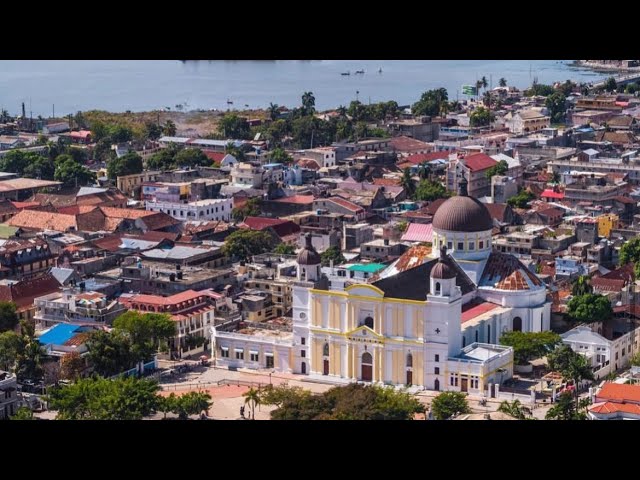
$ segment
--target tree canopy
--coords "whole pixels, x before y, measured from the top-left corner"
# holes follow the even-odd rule
[[[611,317],[613,313],[610,301],[607,297],[599,294],[585,294],[572,297],[567,306],[567,315],[574,321],[582,323],[590,323],[607,320]]]
[[[513,347],[514,351],[514,357],[516,364],[521,365],[527,364],[528,361],[541,357],[545,355],[561,342],[561,337],[552,331],[536,332],[509,331],[502,334],[500,338],[500,344]]]
[[[241,229],[234,232],[226,238],[221,251],[228,257],[234,257],[242,260],[246,260],[252,256],[270,251],[273,247],[273,240],[269,233],[262,231],[256,231],[245,229]]]
[[[457,414],[466,413],[470,413],[470,409],[465,394],[460,392],[442,392],[434,398],[431,404],[431,410],[433,415],[436,420],[446,420]]]
[[[141,173],[143,170],[143,162],[141,156],[134,152],[129,152],[121,157],[108,161],[107,168],[108,177],[114,179],[119,176],[131,175]]]
[[[498,411],[506,414],[516,419],[520,420],[524,420],[531,417],[531,410],[523,405],[518,399],[517,399],[512,402],[506,401],[501,402],[498,408]]]
[[[218,132],[226,138],[239,139],[247,139],[251,138],[250,128],[247,119],[239,116],[235,113],[226,113],[220,120],[218,124]]]
[[[45,179],[52,180],[54,175],[55,166],[50,159],[34,152],[26,152],[19,149],[9,151],[0,158],[0,171],[15,173],[21,177]]]
[[[590,403],[589,397],[576,402],[573,401],[571,393],[567,392],[563,392],[558,397],[554,405],[550,408],[545,416],[545,420],[586,420],[587,418],[586,409]]]
[[[529,202],[536,198],[534,194],[527,190],[523,189],[516,195],[508,199],[507,202],[511,207],[518,208],[527,208]]]
[[[486,178],[490,179],[494,176],[499,175],[497,176],[503,175],[507,172],[509,168],[508,163],[504,160],[500,160],[497,164],[489,168],[485,173]]]
[[[313,394],[292,389],[288,389],[274,393],[266,400],[261,398],[262,403],[277,402],[278,408],[271,412],[271,418],[275,420],[412,420],[415,414],[424,412],[424,406],[411,394],[390,388],[371,385],[350,384],[346,386],[335,387],[321,394]]]
[[[243,220],[247,217],[251,217],[260,216],[261,212],[260,205],[260,200],[256,197],[250,199],[242,206],[233,208],[232,213],[232,217],[235,221],[239,222]]]
[[[296,246],[292,244],[283,242],[277,245],[274,250],[274,253],[285,255],[291,255],[295,254],[296,248]]]
[[[534,82],[530,88],[524,91],[524,95],[528,97],[535,96],[548,96],[554,93],[555,89],[551,85],[547,85]]]
[[[56,419],[67,420],[138,420],[155,413],[158,402],[157,392],[159,388],[158,384],[154,380],[138,379],[134,377],[118,378],[112,380],[96,377],[84,379],[80,379],[71,385],[59,386],[52,389],[49,396],[50,409],[58,411]]]
[[[428,201],[432,201],[441,198],[448,198],[450,194],[443,185],[439,182],[427,180],[422,180],[418,185],[415,192],[415,196],[416,200]]]
[[[135,311],[128,311],[114,320],[114,330],[122,332],[130,338],[131,351],[134,361],[148,361],[152,358],[153,354],[157,352],[159,347],[176,334],[176,324],[171,318],[169,314],[157,313],[143,313]]]
[[[56,162],[54,180],[62,182],[66,187],[77,186],[84,186],[95,181],[96,177],[96,174],[92,172],[86,167],[78,163],[70,157],[61,162]]]
[[[620,250],[619,259],[619,265],[623,266],[629,263],[634,263],[634,273],[636,278],[640,278],[640,237],[634,237],[623,245]]]
[[[613,92],[617,89],[617,85],[616,81],[614,77],[610,77],[605,80],[604,87],[603,87],[605,91],[609,92]]]
[[[446,88],[439,88],[437,89],[429,90],[423,93],[421,97],[412,107],[412,113],[415,115],[425,115],[434,117],[440,115],[442,108],[448,101],[448,94]]]
[[[19,322],[18,316],[16,312],[16,304],[12,302],[6,301],[0,301],[0,333],[10,330],[15,329]]]
[[[9,371],[13,371],[17,359],[19,354],[24,348],[24,341],[21,335],[13,331],[7,331],[0,334],[0,370]]]
[[[212,162],[202,150],[197,148],[185,148],[178,151],[174,159],[174,164],[180,167],[188,167],[207,166],[211,166]]]
[[[567,109],[567,104],[565,95],[561,91],[556,91],[547,97],[545,101],[545,105],[548,109],[552,124],[553,123],[559,123],[564,121]]]
[[[132,352],[131,341],[122,331],[116,331],[108,332],[99,330],[91,333],[90,337],[87,343],[88,351],[88,357],[95,372],[99,375],[106,377],[110,377],[130,369],[134,366],[136,361]]]
[[[593,293],[593,288],[590,283],[590,277],[586,275],[581,275],[573,282],[572,287],[572,292],[571,292],[573,296],[579,296]]]
[[[486,108],[479,106],[470,114],[470,121],[469,123],[471,127],[476,127],[489,126],[491,122],[495,119],[495,114]]]
[[[282,147],[277,147],[270,151],[270,158],[273,163],[288,164],[292,163],[293,159]]]
[[[346,262],[346,260],[338,246],[333,246],[325,250],[321,255],[321,261],[323,266],[329,266],[332,260],[334,265],[339,265]]]

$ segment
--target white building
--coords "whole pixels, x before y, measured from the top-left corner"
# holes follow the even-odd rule
[[[162,202],[153,202],[149,201],[145,202],[146,210],[150,211],[166,213],[176,219],[184,221],[230,221],[233,208],[233,198],[225,198],[223,199],[209,199],[186,203]]]
[[[640,337],[638,329],[630,331],[610,341],[602,335],[593,331],[591,327],[582,325],[574,328],[561,335],[563,343],[570,346],[572,350],[586,356],[593,370],[596,379],[602,378],[613,372],[628,366],[634,353],[638,351],[638,338]],[[593,324],[596,326],[601,324]]]
[[[263,184],[264,171],[263,171],[262,167],[253,165],[248,163],[237,163],[232,166],[231,173],[231,184],[235,186],[240,186],[254,188],[262,188]]]
[[[18,402],[17,393],[17,385],[16,376],[8,372],[0,370],[0,420],[5,420],[14,414],[18,407],[17,402]]]

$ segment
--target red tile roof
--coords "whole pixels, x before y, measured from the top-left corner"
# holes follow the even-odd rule
[[[209,159],[218,164],[222,161],[227,154],[222,152],[215,152],[206,150],[202,152],[209,158]]]
[[[489,156],[483,153],[477,153],[475,154],[469,155],[464,158],[464,162],[467,167],[473,172],[485,170],[497,164],[498,162]]]
[[[87,130],[82,130],[78,131],[74,131],[70,132],[70,137],[75,138],[85,139],[89,136],[91,135],[91,131]]]
[[[136,219],[146,217],[151,215],[155,215],[159,212],[154,212],[150,211],[134,209],[123,208],[109,207],[100,207],[105,216],[115,218]]]
[[[157,295],[137,294],[130,297],[121,297],[119,302],[128,307],[135,303],[139,304],[163,306],[174,305],[184,302],[197,299],[206,295],[205,293],[192,290],[188,290],[168,297],[164,297]]]
[[[638,203],[634,200],[628,197],[620,196],[618,196],[613,198],[614,201],[617,201],[621,203],[628,204],[634,204]]]
[[[397,136],[399,137],[394,137],[389,140],[390,145],[394,150],[402,152],[420,151],[429,150],[433,149],[432,145],[415,139],[410,137],[404,136]]]
[[[39,207],[41,203],[37,202],[28,202],[30,201],[24,202],[16,202],[12,201],[11,203],[13,204],[15,208],[20,209],[30,208],[35,207]]]
[[[326,200],[331,201],[336,204],[356,213],[364,212],[363,208],[349,201],[339,197],[331,197]]]
[[[69,215],[31,210],[22,210],[6,222],[8,225],[18,227],[29,229],[42,230],[46,229],[65,232],[71,228],[77,228],[77,224],[75,215]]]
[[[287,220],[283,220],[275,218],[257,217],[246,217],[242,224],[252,230],[262,230],[282,224],[288,222]]]
[[[282,203],[301,204],[313,204],[314,199],[314,195],[292,195],[294,196],[285,197],[274,200],[276,202]]]
[[[597,401],[610,401],[635,403],[640,404],[640,385],[619,384],[608,382],[602,388],[596,395]]]
[[[564,193],[560,192],[556,192],[551,189],[547,189],[542,192],[541,197],[545,198],[564,199]]]
[[[504,203],[488,203],[484,204],[488,211],[492,219],[498,220],[500,222],[505,222],[505,213],[507,210],[508,204]]]
[[[601,403],[595,404],[589,407],[589,411],[593,413],[601,414],[622,413],[627,413],[631,414],[640,415],[640,405],[628,403],[623,403],[605,402]]]
[[[489,302],[485,302],[478,304],[471,302],[462,307],[462,312],[461,323],[464,323],[477,317],[498,307],[498,305]]]
[[[39,277],[20,281],[10,285],[0,285],[0,301],[10,301],[15,303],[18,311],[27,310],[33,306],[33,302],[35,298],[59,291],[60,285],[58,281],[50,274],[46,274]]]
[[[425,209],[425,213],[432,215],[435,215],[436,212],[440,207],[447,199],[440,198],[430,202]]]
[[[307,158],[301,158],[295,163],[302,168],[304,168],[314,170],[318,170],[321,168],[319,164],[315,159]]]
[[[601,291],[620,292],[626,284],[626,280],[616,279],[609,279],[601,277],[591,278],[591,284],[594,289]]]

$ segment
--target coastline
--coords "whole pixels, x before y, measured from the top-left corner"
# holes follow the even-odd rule
[[[619,65],[615,65],[603,63],[591,60],[574,60],[573,66],[585,68],[595,71],[600,72],[606,71],[607,72],[640,72],[640,66],[636,67],[624,67]]]

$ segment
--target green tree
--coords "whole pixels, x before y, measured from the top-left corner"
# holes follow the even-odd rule
[[[49,396],[50,409],[58,411],[56,419],[65,420],[139,420],[156,412],[158,401],[157,392],[160,388],[155,380],[139,379],[134,377],[118,378],[111,380],[95,377],[93,378],[81,379],[70,385],[53,388]]]
[[[507,80],[504,78],[500,78],[499,82],[499,86],[502,87],[506,87],[507,85]]]
[[[581,275],[573,282],[572,287],[572,292],[571,292],[573,296],[579,296],[593,293],[593,288],[590,283],[590,277],[587,275]]]
[[[110,332],[100,331],[96,331],[91,333],[90,337],[87,343],[89,360],[95,372],[99,375],[106,377],[110,377],[132,368],[135,364],[136,359],[133,356],[130,339],[121,331],[114,331]]]
[[[640,366],[640,352],[637,352],[630,360],[632,366]]]
[[[321,261],[323,266],[330,266],[332,259],[334,265],[339,265],[346,262],[346,260],[338,246],[333,246],[325,250],[321,255]]]
[[[402,233],[406,232],[407,229],[409,224],[407,221],[402,220],[396,224],[396,228]]]
[[[284,385],[267,385],[261,389],[260,396],[262,404],[267,405],[273,405],[279,408],[286,402],[296,403],[301,398],[307,397],[311,395],[311,392],[300,387]]]
[[[169,170],[175,168],[175,158],[179,150],[177,146],[172,144],[168,147],[163,149],[147,158],[146,163],[147,168],[157,170]]]
[[[434,398],[431,404],[431,408],[433,415],[436,420],[446,420],[458,414],[466,413],[470,413],[470,409],[466,397],[466,395],[460,392],[443,392]]]
[[[44,373],[43,366],[43,361],[46,353],[36,338],[32,336],[24,339],[24,350],[18,354],[17,360],[16,371],[18,379],[22,380],[24,379],[37,380],[42,378]]]
[[[164,420],[168,412],[175,412],[179,410],[178,403],[178,398],[175,393],[172,393],[168,396],[158,396],[157,399],[156,410],[164,414]]]
[[[226,138],[239,139],[246,139],[250,138],[250,128],[246,119],[241,117],[234,113],[226,113],[220,120],[218,126],[218,132]]]
[[[21,407],[16,410],[15,414],[8,419],[12,420],[34,420],[33,412],[29,408],[25,407]]]
[[[130,175],[140,173],[143,171],[143,162],[141,156],[134,152],[130,152],[120,157],[112,160],[107,164],[107,173],[109,178],[114,179],[120,176]]]
[[[630,94],[635,94],[635,93],[640,91],[640,84],[633,82],[635,83],[630,83],[626,85],[625,89],[625,93]]]
[[[223,254],[229,257],[236,258],[242,260],[246,260],[252,256],[271,251],[273,242],[272,238],[267,232],[250,230],[246,229],[242,229],[234,232],[226,238],[222,250]]]
[[[270,158],[273,163],[288,164],[292,163],[293,159],[283,148],[277,147],[272,150],[270,154]]]
[[[604,90],[608,92],[612,92],[616,90],[617,89],[617,85],[616,81],[614,77],[610,77],[605,80],[604,86]]]
[[[527,190],[523,189],[516,195],[508,199],[507,202],[511,207],[525,209],[523,208],[527,208],[529,202],[536,198],[534,194]]]
[[[525,365],[531,360],[541,357],[545,355],[561,342],[561,337],[557,334],[549,331],[537,332],[508,331],[502,334],[500,338],[500,344],[513,347],[515,363],[519,365]]]
[[[165,136],[175,136],[177,132],[177,128],[175,124],[172,120],[167,120],[162,128],[162,131]]]
[[[269,116],[272,121],[274,121],[278,119],[280,111],[279,110],[279,106],[276,104],[270,103],[268,109]]]
[[[573,94],[573,90],[578,86],[570,80],[566,80],[563,84],[561,84],[557,87],[558,91],[558,93],[560,93],[566,97],[570,96]]]
[[[545,101],[545,105],[548,109],[552,124],[553,123],[560,123],[564,121],[567,109],[567,104],[565,95],[561,91],[557,91],[547,97]]]
[[[584,294],[572,298],[567,305],[567,314],[573,321],[583,323],[590,323],[604,321],[610,318],[613,314],[611,304],[608,298],[602,295],[596,294]]]
[[[576,403],[569,392],[563,392],[557,399],[553,407],[549,409],[545,417],[546,420],[586,420],[587,418],[586,410],[590,402],[589,398],[583,399]]]
[[[295,245],[287,243],[280,243],[275,247],[274,252],[275,253],[283,255],[291,255],[295,254],[296,249]]]
[[[0,158],[0,171],[15,173],[20,176],[31,178],[49,179],[53,179],[53,164],[49,159],[39,154],[32,152],[25,152],[19,149],[15,149],[8,152]]]
[[[470,118],[470,127],[478,127],[487,126],[495,119],[495,115],[489,110],[481,106],[479,106],[471,113]]]
[[[245,398],[244,404],[248,404],[251,408],[252,420],[255,420],[255,407],[261,404],[260,392],[258,389],[250,388],[251,389],[243,394]]]
[[[129,126],[121,124],[112,124],[107,126],[108,135],[113,143],[123,143],[131,141],[133,138],[133,130]]]
[[[442,109],[442,104],[448,102],[448,94],[446,88],[441,88],[433,90],[429,90],[423,93],[419,101],[413,104],[412,109],[412,113],[415,115],[425,115],[433,117],[439,115]]]
[[[547,359],[549,366],[552,370],[560,373],[566,379],[573,380],[576,405],[578,408],[578,387],[581,382],[585,380],[594,381],[594,376],[589,361],[585,356],[573,351],[569,345],[561,344],[553,351],[547,355]]]
[[[438,182],[426,180],[422,180],[418,185],[415,194],[415,199],[423,201],[432,201],[441,198],[447,198],[451,195],[442,184]]]
[[[55,169],[54,180],[62,182],[66,187],[77,186],[83,186],[95,181],[96,175],[87,168],[79,164],[72,159],[68,159],[61,163],[57,163]]]
[[[113,325],[116,332],[121,332],[130,338],[131,353],[135,362],[148,361],[152,358],[153,354],[157,352],[161,345],[165,345],[168,340],[176,335],[176,324],[171,318],[169,314],[155,313],[143,313],[135,311],[128,311],[115,319]]]
[[[261,215],[261,211],[258,198],[250,198],[244,205],[240,207],[235,207],[232,211],[232,217],[235,221],[239,222],[243,220],[247,217],[253,217]]]
[[[81,377],[85,369],[85,362],[79,353],[74,351],[65,354],[60,360],[61,374],[62,378],[70,380],[75,380]]]
[[[16,304],[12,302],[6,301],[0,301],[0,333],[11,330],[15,329],[19,322],[18,316],[16,312]]]
[[[211,397],[207,392],[196,392],[192,391],[182,395],[172,400],[173,406],[172,412],[176,413],[181,420],[187,420],[190,415],[197,415],[204,411],[208,411],[212,404]]]
[[[409,168],[404,168],[403,175],[400,181],[400,185],[403,187],[408,197],[413,197],[416,191],[416,186],[412,177],[411,172]]]
[[[145,123],[145,137],[151,140],[155,140],[159,139],[162,135],[162,127],[155,122],[149,121]]]
[[[267,393],[265,403],[275,404],[279,407],[271,412],[271,418],[275,420],[412,420],[415,414],[424,412],[424,406],[412,394],[386,387],[351,384],[346,386],[335,387],[322,394],[311,394],[305,391],[275,387],[272,392]]]
[[[506,401],[501,402],[498,408],[498,411],[506,414],[516,419],[520,420],[524,420],[531,417],[531,410],[523,405],[517,399],[512,402]]]
[[[213,163],[212,162],[201,149],[195,148],[186,148],[181,150],[176,154],[175,158],[175,162],[177,166],[184,167],[209,166]]]
[[[634,237],[623,245],[620,250],[619,259],[619,265],[623,266],[629,263],[634,263],[634,273],[636,278],[640,278],[640,237]]]
[[[505,174],[509,170],[508,163],[504,160],[500,160],[497,164],[491,167],[485,172],[485,177],[490,180],[492,177],[497,175],[500,176]]]
[[[0,334],[0,370],[9,371],[13,371],[17,359],[24,349],[24,340],[22,336],[13,331],[8,331]]]
[[[237,146],[232,142],[228,142],[225,148],[225,153],[232,155],[235,159],[241,162],[245,160],[246,156],[246,150],[241,146]]]
[[[303,93],[302,98],[302,107],[305,115],[313,115],[315,112],[315,98],[312,92],[308,91]]]
[[[554,93],[555,89],[550,85],[540,84],[534,81],[534,82],[530,88],[524,91],[524,95],[528,97],[535,96],[542,96],[546,97]]]

